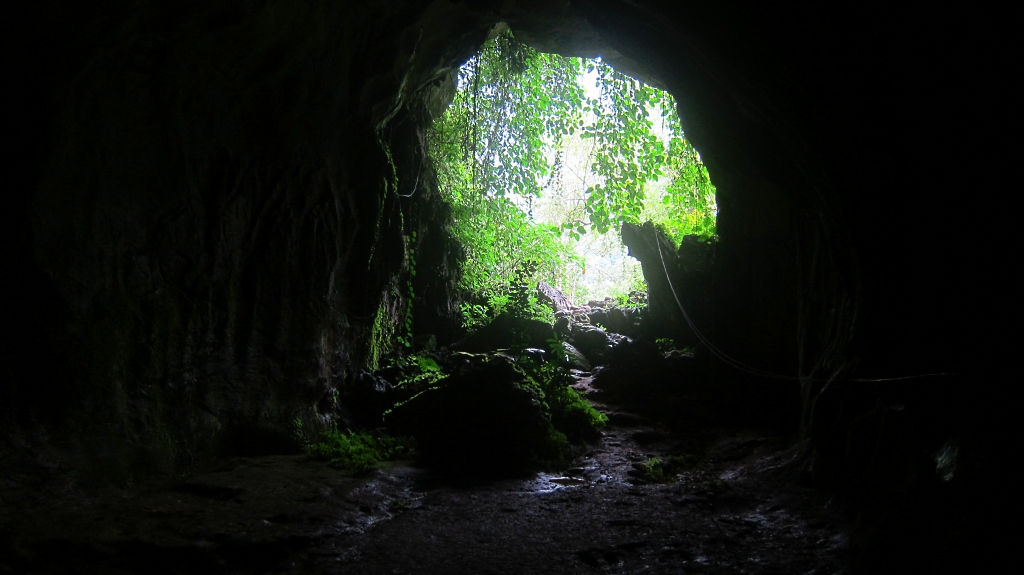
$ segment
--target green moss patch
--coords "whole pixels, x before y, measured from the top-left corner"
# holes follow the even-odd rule
[[[319,440],[305,447],[307,456],[315,460],[328,461],[331,466],[356,474],[366,473],[376,468],[381,462],[411,456],[414,452],[414,445],[411,439],[404,437],[394,437],[382,434],[378,435],[362,432],[332,430],[324,433]]]
[[[672,455],[664,459],[653,457],[643,462],[633,464],[633,470],[629,474],[636,478],[653,483],[671,483],[677,481],[680,473],[692,469],[699,463],[699,459],[693,454],[684,454],[682,455]]]

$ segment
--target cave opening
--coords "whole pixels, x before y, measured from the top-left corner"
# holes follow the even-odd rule
[[[682,241],[713,243],[717,210],[714,187],[698,153],[684,136],[673,96],[621,73],[598,58],[579,58],[541,53],[516,40],[511,29],[501,23],[477,53],[458,69],[453,100],[429,130],[427,154],[433,162],[442,196],[454,208],[452,229],[466,253],[461,272],[463,326],[478,327],[509,309],[518,284],[545,284],[563,293],[570,302],[584,304],[596,299],[639,308],[646,300],[647,285],[638,260],[628,257],[621,235],[622,226],[651,222],[671,241],[673,253]],[[532,298],[521,314],[542,317],[552,312]]]
[[[45,1],[18,6],[12,36],[13,164],[1,214],[4,252],[0,405],[0,571],[29,572],[175,572],[444,572],[626,571],[631,572],[953,572],[992,558],[977,550],[990,529],[982,499],[992,476],[997,425],[988,385],[1005,379],[998,350],[1005,314],[993,249],[949,232],[962,228],[963,178],[950,178],[950,131],[976,143],[997,140],[977,127],[991,106],[985,65],[962,65],[951,83],[951,65],[994,61],[984,42],[962,41],[975,13],[908,10],[858,7],[838,15],[805,6],[588,0],[565,2],[280,3],[216,0],[200,5]],[[626,306],[593,306],[542,320],[499,313],[517,300],[532,307],[528,266],[475,277],[499,287],[485,295],[468,293],[458,225],[481,220],[458,219],[444,167],[431,164],[443,111],[457,95],[459,67],[506,28],[537,53],[596,59],[677,97],[686,131],[714,179],[714,242],[689,241],[620,215],[645,212],[630,195],[611,191],[606,203],[581,201],[584,217],[549,220],[587,239],[621,236],[646,272],[648,301],[643,319]],[[501,184],[507,206],[540,215],[547,181],[568,172],[556,154],[531,156],[542,180],[513,179]],[[776,381],[744,374],[705,354],[680,314],[668,278],[704,335],[744,363],[787,378]],[[399,460],[412,449],[448,478],[427,477]],[[459,486],[459,476],[504,477],[539,467],[543,473]],[[463,179],[480,182],[482,163],[472,154]],[[499,256],[522,254],[510,233]],[[570,282],[561,286],[572,298],[591,300]]]
[[[408,298],[404,324],[376,331],[373,367],[361,384],[394,391],[382,417],[390,432],[414,438],[423,461],[464,474],[514,473],[558,465],[601,436],[610,407],[595,408],[586,396],[606,387],[604,395],[666,421],[680,418],[678,405],[666,409],[665,397],[709,385],[705,357],[697,359],[695,333],[682,328],[680,294],[703,313],[711,299],[717,209],[715,189],[700,156],[684,135],[675,99],[667,92],[616,70],[600,58],[581,58],[541,52],[520,41],[506,24],[498,23],[476,53],[447,76],[449,100],[431,111],[433,121],[420,138],[428,190],[434,186],[450,213],[447,228],[461,252],[455,286],[445,296],[457,302],[463,336],[447,340],[429,331],[430,320],[413,308],[423,253],[415,228],[407,234]],[[319,456],[341,462],[362,445],[351,432],[327,431],[326,440],[312,446]],[[362,405],[352,396],[345,403],[362,417],[341,422],[369,428],[380,421],[380,406]],[[642,469],[663,479],[676,476],[655,456]],[[657,313],[651,313],[646,276],[656,278]],[[708,422],[707,417],[687,418],[691,429]],[[696,456],[685,453],[670,456],[683,461]]]

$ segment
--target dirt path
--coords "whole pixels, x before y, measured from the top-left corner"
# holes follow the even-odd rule
[[[0,573],[122,573],[517,573],[839,573],[847,562],[847,536],[840,520],[794,480],[802,448],[758,432],[736,430],[684,436],[648,425],[638,417],[610,410],[613,420],[601,441],[583,454],[567,472],[473,485],[456,485],[460,478],[441,479],[405,464],[394,464],[366,478],[351,478],[298,456],[229,459],[183,483],[156,483],[88,498],[67,494],[5,525],[6,551],[0,553]],[[701,454],[699,460],[673,483],[648,483],[634,476],[635,464],[681,452]]]
[[[812,494],[778,480],[773,474],[797,456],[797,450],[780,450],[780,443],[753,433],[715,439],[709,451],[709,461],[672,484],[646,484],[630,476],[634,464],[671,450],[679,438],[639,425],[612,427],[598,447],[579,460],[579,466],[562,475],[540,474],[536,478],[474,487],[423,487],[400,515],[361,537],[324,542],[295,572],[416,573],[576,573],[593,571],[615,573],[837,573],[843,563],[846,539],[836,520],[815,506]]]

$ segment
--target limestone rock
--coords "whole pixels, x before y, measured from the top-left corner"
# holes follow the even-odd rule
[[[575,347],[570,343],[563,344],[566,351],[568,367],[575,368],[584,371],[590,371],[592,367],[588,359]]]
[[[478,353],[516,347],[521,348],[525,347],[547,349],[549,345],[549,340],[554,339],[554,332],[552,326],[542,321],[519,318],[506,314],[502,314],[489,324],[481,328],[454,346],[460,351],[472,353]]]
[[[573,306],[571,301],[559,290],[544,282],[540,282],[537,289],[540,295],[540,300],[545,303],[549,304],[556,313],[570,311]]]
[[[554,332],[561,337],[567,338],[571,335],[572,323],[569,316],[563,316],[557,318],[553,326]]]
[[[571,342],[584,353],[589,353],[594,350],[601,349],[608,346],[611,343],[607,333],[602,329],[596,326],[588,324],[577,324],[573,326],[573,332]]]

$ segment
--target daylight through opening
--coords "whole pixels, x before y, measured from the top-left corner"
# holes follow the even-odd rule
[[[430,130],[429,149],[443,194],[454,210],[454,234],[467,251],[461,281],[463,326],[477,328],[503,313],[551,320],[552,309],[538,302],[533,288],[543,281],[561,291],[575,304],[611,297],[620,306],[642,306],[646,299],[646,284],[638,261],[628,256],[620,234],[624,224],[654,223],[677,245],[688,235],[706,243],[714,238],[717,209],[714,186],[700,157],[683,133],[673,96],[617,71],[599,59],[573,58],[539,52],[518,41],[509,29],[486,42],[479,52],[460,68],[454,100]]]

